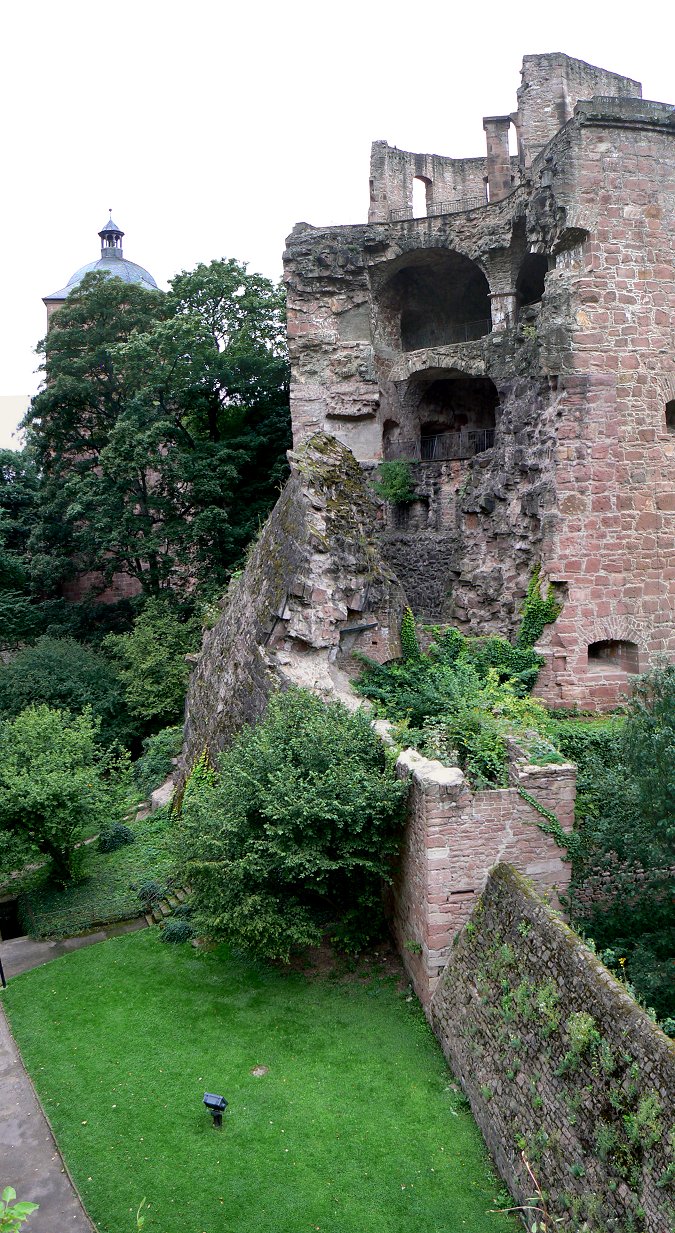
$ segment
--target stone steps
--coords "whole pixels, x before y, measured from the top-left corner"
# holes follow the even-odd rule
[[[185,901],[189,894],[191,889],[189,886],[184,888],[174,888],[171,892],[167,893],[165,897],[154,905],[149,911],[144,914],[148,926],[160,923],[172,914],[172,912],[180,903]]]

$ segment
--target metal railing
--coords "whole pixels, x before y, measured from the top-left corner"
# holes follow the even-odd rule
[[[485,195],[476,195],[447,201],[433,202],[428,205],[425,214],[416,216],[419,218],[432,217],[443,215],[459,213],[483,207],[489,204]],[[413,206],[406,207],[390,210],[390,221],[401,221],[414,219]]]
[[[442,346],[471,341],[476,341],[490,333],[492,328],[492,323],[490,319],[479,320],[455,324],[450,327],[443,341],[430,345],[437,346]]]
[[[467,459],[494,447],[495,429],[476,429],[456,432],[451,432],[422,437],[416,451],[416,460],[424,462]]]

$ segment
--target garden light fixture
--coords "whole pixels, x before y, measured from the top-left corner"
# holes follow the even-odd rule
[[[227,1100],[222,1096],[211,1093],[204,1093],[203,1102],[213,1117],[213,1126],[218,1128],[222,1127],[222,1118],[223,1112],[228,1104]]]

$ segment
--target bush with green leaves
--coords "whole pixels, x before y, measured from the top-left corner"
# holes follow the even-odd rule
[[[347,949],[358,949],[382,930],[382,882],[392,880],[392,862],[400,843],[406,785],[395,778],[393,761],[362,712],[351,712],[338,702],[327,704],[306,691],[293,689],[272,697],[265,717],[257,726],[244,728],[220,758],[216,774],[192,776],[186,787],[178,827],[178,856],[182,880],[190,885],[197,933],[228,942],[264,957],[287,960],[293,950],[318,943],[327,932]]]
[[[174,759],[179,755],[182,743],[183,733],[182,726],[171,726],[162,729],[143,741],[143,752],[133,767],[134,780],[139,792],[143,798],[148,798],[154,790],[162,784],[172,772]]]
[[[405,460],[383,461],[378,468],[378,477],[374,483],[374,490],[380,498],[394,504],[408,504],[415,500],[414,485],[409,463]]]
[[[125,703],[123,682],[118,671],[106,656],[72,638],[54,638],[45,636],[21,650],[6,664],[0,664],[0,719],[15,717],[30,706],[41,705],[78,714],[89,708],[93,717],[99,722],[100,739],[108,746],[116,741],[126,745],[133,733],[134,725]]]
[[[164,926],[160,934],[160,941],[165,943],[180,944],[189,941],[194,935],[194,929],[192,925],[188,920],[182,919],[169,919]]]
[[[363,658],[364,667],[355,687],[371,700],[378,712],[401,725],[400,738],[428,755],[451,765],[460,765],[475,788],[506,786],[507,780],[507,736],[515,736],[527,747],[536,743],[538,751],[545,761],[561,760],[550,740],[554,726],[543,706],[527,693],[535,682],[541,660],[531,649],[516,648],[500,637],[469,639],[453,628],[438,635],[425,653],[382,665]]]
[[[672,893],[672,870],[675,858],[675,665],[659,667],[636,679],[626,716],[598,721],[568,720],[557,723],[560,747],[578,763],[577,826],[571,904],[574,923],[592,937],[599,948],[625,960],[622,972],[641,998],[662,1018],[675,1015],[675,996],[672,974],[675,951],[675,906]]]
[[[98,850],[103,853],[113,852],[126,845],[133,842],[135,838],[133,831],[127,826],[119,822],[112,822],[101,829],[98,839]]]
[[[127,807],[129,784],[128,757],[117,750],[103,750],[99,740],[99,724],[87,708],[80,716],[42,706],[28,708],[15,718],[0,724],[0,830],[25,836],[52,861],[51,872],[55,883],[64,884],[76,873],[78,858],[77,842],[86,830],[99,830],[123,817]]]
[[[13,1188],[8,1186],[3,1189],[0,1199],[0,1233],[17,1233],[33,1212],[37,1210],[39,1205],[28,1201],[16,1202],[16,1192]]]
[[[199,647],[201,631],[199,621],[194,617],[185,618],[169,601],[150,599],[135,621],[132,631],[126,634],[107,636],[103,645],[116,663],[122,682],[126,705],[131,715],[149,730],[177,724],[182,718],[189,671],[185,656]]]

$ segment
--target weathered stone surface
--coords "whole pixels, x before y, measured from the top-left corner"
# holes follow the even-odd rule
[[[346,443],[365,466],[396,457],[410,460],[418,499],[409,510],[385,509],[381,522],[382,546],[419,616],[451,621],[471,633],[513,633],[528,581],[537,563],[565,602],[563,614],[541,642],[548,659],[537,690],[551,704],[604,708],[617,704],[630,686],[629,657],[598,659],[593,649],[608,643],[632,643],[642,671],[661,653],[675,654],[674,588],[675,296],[673,237],[675,230],[675,108],[642,100],[638,82],[557,53],[525,57],[517,111],[511,117],[518,134],[519,156],[505,159],[506,115],[485,120],[491,157],[466,160],[405,152],[378,141],[373,145],[369,224],[294,230],[285,254],[294,439],[324,427]],[[474,433],[461,447],[429,458],[430,436]],[[412,218],[413,178],[426,183],[427,217]],[[485,176],[492,177],[489,203],[480,192]]]
[[[403,752],[397,762],[397,774],[411,779],[406,828],[392,899],[392,924],[398,947],[419,999],[426,1009],[450,954],[455,937],[465,924],[485,886],[491,868],[507,860],[557,903],[569,885],[571,868],[553,837],[540,830],[541,815],[517,792],[519,787],[556,815],[565,832],[573,828],[577,769],[571,764],[530,766],[520,748],[511,740],[509,752],[509,789],[472,791],[460,769],[449,768],[410,749]]]
[[[471,928],[459,934],[431,1003],[431,1024],[468,1098],[491,1154],[517,1202],[523,1203],[534,1191],[520,1155],[523,1150],[549,1200],[550,1211],[561,1230],[643,1230],[647,1233],[666,1233],[675,1218],[672,1189],[666,1182],[674,1159],[669,1138],[675,1101],[675,1042],[666,1037],[564,922],[510,865],[501,865],[490,874],[484,894],[471,915]],[[570,1015],[591,1015],[585,1043],[574,1056],[570,1028]],[[630,1125],[641,1108],[641,1130]],[[614,1128],[614,1143],[607,1135],[607,1127]]]
[[[172,775],[162,784],[152,792],[150,799],[150,812],[154,812],[166,805],[171,801],[174,790],[174,781]]]
[[[346,692],[354,649],[381,661],[400,655],[399,629],[406,601],[402,587],[382,557],[375,538],[376,504],[362,471],[350,451],[333,438],[317,433],[290,455],[291,477],[251,553],[243,574],[231,585],[220,620],[204,637],[201,655],[192,673],[187,696],[185,740],[179,779],[205,749],[212,758],[225,747],[242,724],[261,718],[271,691],[294,683],[328,695]]]

